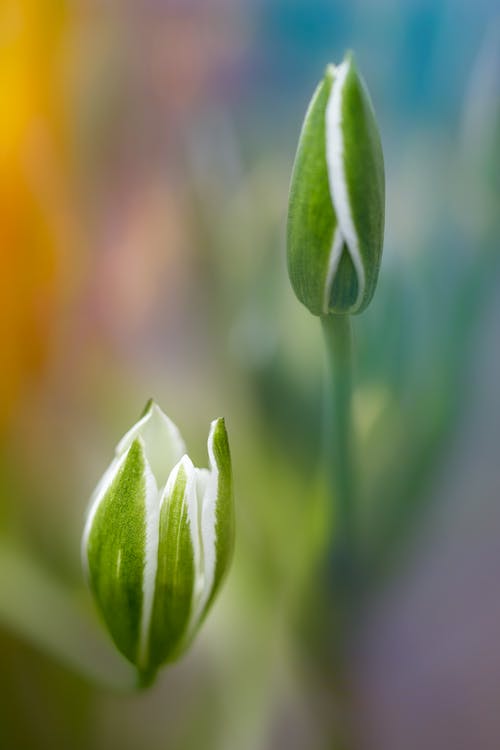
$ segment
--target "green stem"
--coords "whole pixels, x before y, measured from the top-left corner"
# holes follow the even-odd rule
[[[356,499],[356,489],[354,463],[354,441],[352,411],[352,360],[351,323],[349,315],[331,315],[321,317],[328,361],[328,374],[326,394],[324,430],[325,444],[325,461],[328,484],[334,510],[333,571],[335,582],[346,598],[345,607],[351,601],[357,578]]]
[[[358,603],[359,568],[357,529],[357,490],[355,478],[354,453],[352,359],[351,316],[338,314],[321,317],[327,354],[328,374],[325,395],[324,424],[324,459],[334,518],[334,534],[332,542],[332,556],[329,561],[329,585],[333,588],[328,618],[328,638],[332,649],[334,681],[337,706],[337,714],[332,727],[333,747],[337,750],[345,750],[353,747],[353,722],[349,668],[349,641]]]

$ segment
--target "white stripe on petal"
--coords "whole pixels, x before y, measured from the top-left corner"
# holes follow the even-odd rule
[[[195,610],[205,587],[206,567],[206,549],[203,531],[203,520],[202,516],[204,499],[211,480],[211,474],[208,469],[195,467],[195,511],[197,515],[196,528],[197,539],[196,543],[199,550],[200,558],[199,565],[197,565],[197,577],[195,585],[194,596]]]
[[[210,469],[198,469],[198,497],[201,541],[203,557],[203,584],[201,589],[197,594],[189,627],[189,633],[195,629],[203,613],[213,588],[215,578],[216,560],[216,508],[218,496],[219,470],[215,458],[213,445],[216,426],[219,420],[213,420],[211,424],[207,443]]]
[[[329,311],[331,291],[335,276],[342,253],[344,244],[344,240],[338,224],[335,229],[335,230],[329,257],[328,263],[323,302],[323,313],[327,315]]]
[[[141,621],[139,634],[138,665],[146,668],[149,654],[149,635],[154,599],[157,567],[158,563],[159,525],[160,500],[157,484],[151,468],[145,454],[143,440],[139,437],[144,454],[145,474],[145,558],[143,576]]]
[[[326,157],[331,197],[338,223],[355,269],[357,274],[358,286],[357,298],[351,309],[352,313],[361,305],[365,287],[365,274],[359,247],[359,241],[351,212],[345,172],[345,164],[344,143],[342,127],[342,98],[343,90],[350,66],[350,61],[346,60],[335,69],[335,75],[330,96],[326,110]]]

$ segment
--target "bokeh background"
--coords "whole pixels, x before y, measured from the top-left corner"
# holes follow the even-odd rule
[[[496,0],[108,0],[1,0],[0,22],[0,748],[291,750],[334,748],[348,718],[351,747],[366,750],[500,748],[500,469],[500,295],[500,17]],[[294,299],[285,273],[284,238],[288,182],[302,118],[309,98],[328,61],[338,62],[348,48],[354,49],[377,110],[386,160],[387,190],[386,242],[379,286],[370,308],[356,321],[356,419],[362,499],[359,534],[368,573],[362,614],[344,646],[346,666],[339,686],[330,614],[336,607],[325,565],[333,520],[319,476],[323,356],[318,322]],[[195,462],[204,465],[209,420],[225,415],[233,453],[237,510],[237,557],[223,593],[189,655],[163,673],[153,689],[136,696],[99,683],[117,667],[81,579],[79,542],[87,499],[120,438],[152,395],[181,428]]]

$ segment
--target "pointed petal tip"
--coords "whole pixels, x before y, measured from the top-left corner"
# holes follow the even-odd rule
[[[144,412],[144,417],[151,419],[157,418],[168,422],[173,424],[172,421],[153,398],[150,398],[147,403]]]
[[[140,418],[141,419],[144,417],[149,414],[152,409],[156,404],[156,403],[152,397],[150,397],[147,401],[141,413]]]
[[[226,425],[224,417],[218,417],[210,422],[210,428],[207,442],[209,455],[210,456],[213,450],[213,446],[217,435],[223,435],[227,442],[227,432]]]
[[[194,470],[194,465],[191,459],[188,454],[184,454],[179,461],[177,465],[177,470],[183,469],[188,472]]]
[[[352,65],[355,65],[355,61],[354,54],[352,50],[348,49],[345,53],[343,58],[341,62],[337,64],[333,63],[328,63],[326,66],[324,76],[327,78],[333,79],[339,72],[341,70]]]
[[[215,430],[220,424],[220,426],[225,428],[225,417],[219,417],[214,419],[213,419],[210,424],[210,430]]]
[[[183,470],[187,478],[194,476],[195,468],[193,463],[189,456],[185,453],[179,460],[172,469],[168,477],[163,494],[163,498],[168,497],[171,493],[178,479],[180,471]]]
[[[176,425],[151,396],[147,401],[139,419],[133,427],[137,427],[155,419],[155,418],[167,423],[170,428],[179,433],[179,431]]]
[[[337,66],[336,65],[332,63],[328,63],[326,66],[324,74],[325,78],[329,78],[333,79],[335,75],[337,70]]]

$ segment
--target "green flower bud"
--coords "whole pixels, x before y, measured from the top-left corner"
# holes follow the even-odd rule
[[[370,302],[376,285],[383,244],[385,188],[383,157],[380,139],[372,105],[363,81],[357,71],[352,55],[348,54],[338,67],[329,64],[309,106],[300,137],[291,181],[287,233],[287,251],[289,276],[297,297],[315,315],[326,315],[330,313],[359,313]]]
[[[150,402],[143,417],[130,429],[118,444],[115,457],[92,496],[82,541],[82,559],[88,582],[111,635],[118,649],[144,674],[153,674],[160,665],[179,656],[189,644],[217,593],[232,557],[234,520],[230,453],[224,419],[212,421],[208,441],[209,469],[196,468],[186,454],[183,441],[177,428],[155,403]]]

